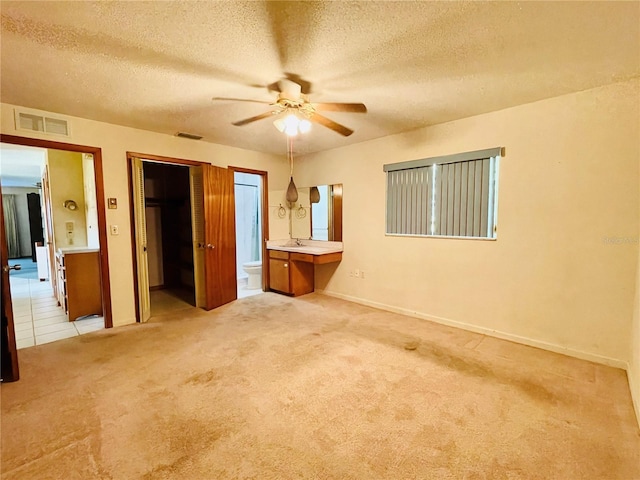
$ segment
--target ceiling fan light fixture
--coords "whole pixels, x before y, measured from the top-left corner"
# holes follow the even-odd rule
[[[298,128],[301,134],[302,133],[308,133],[311,129],[311,123],[310,121],[306,119],[302,119],[299,123]]]
[[[291,113],[284,118],[285,129],[285,133],[290,136],[296,136],[298,132],[300,122],[298,118],[295,114]]]
[[[289,113],[286,117],[277,119],[273,123],[276,128],[282,133],[284,133],[289,136],[297,136],[298,133],[306,133],[310,131],[311,127],[311,122],[306,119],[301,119],[294,113]]]

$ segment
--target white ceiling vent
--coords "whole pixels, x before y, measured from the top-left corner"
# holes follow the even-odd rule
[[[15,110],[16,130],[25,130],[69,137],[70,133],[69,123],[67,120],[25,111]]]

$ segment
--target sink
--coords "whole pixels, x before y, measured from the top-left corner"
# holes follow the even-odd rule
[[[320,255],[342,251],[342,249],[329,248],[325,247],[314,246],[304,245],[284,245],[282,246],[275,246],[269,247],[270,249],[291,252],[297,252],[310,254],[315,255]]]

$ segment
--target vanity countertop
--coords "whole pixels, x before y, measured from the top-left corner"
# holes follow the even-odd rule
[[[94,248],[78,246],[79,247],[61,247],[57,249],[61,253],[67,254],[74,253],[85,253],[98,252],[99,250],[98,248]]]
[[[306,240],[301,240],[302,245],[296,245],[295,241],[288,239],[281,240],[267,241],[267,249],[272,250],[276,250],[297,253],[301,253],[313,255],[321,255],[342,252],[343,250],[343,244],[341,242]]]

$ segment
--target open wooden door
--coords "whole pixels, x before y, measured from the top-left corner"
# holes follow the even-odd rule
[[[1,278],[0,287],[0,297],[1,303],[0,307],[1,327],[1,376],[2,382],[10,382],[19,380],[19,373],[17,351],[14,326],[12,306],[9,277],[8,252],[4,221],[4,215],[2,201],[0,200],[0,274]],[[1,187],[0,189],[0,198],[1,200]]]
[[[210,165],[204,165],[204,186],[205,250],[206,310],[212,309],[237,299],[236,247],[235,238],[235,210],[234,187],[234,171]]]
[[[194,276],[196,307],[207,308],[205,265],[205,249],[204,202],[204,175],[202,166],[189,166],[190,174],[190,184],[193,250]]]
[[[133,191],[133,204],[135,239],[135,244],[137,263],[138,305],[140,322],[147,322],[151,315],[147,245],[146,213],[145,208],[144,177],[142,160],[138,158],[133,158],[131,163],[132,167]]]

